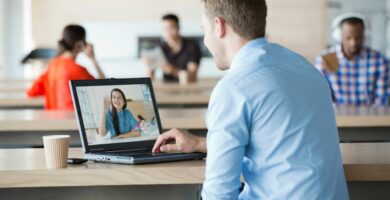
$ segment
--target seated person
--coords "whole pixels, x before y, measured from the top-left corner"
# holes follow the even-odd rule
[[[62,38],[59,42],[59,51],[58,56],[52,59],[49,63],[47,68],[33,84],[31,88],[28,89],[27,94],[30,97],[41,96],[41,95],[45,96],[45,109],[50,110],[72,110],[74,109],[69,86],[69,80],[73,80],[94,79],[94,77],[83,67],[79,65],[75,61],[79,53],[83,52],[90,58],[96,69],[99,75],[99,78],[104,78],[104,75],[96,60],[92,45],[86,42],[86,32],[84,28],[78,25],[67,25],[63,31]]]
[[[218,83],[213,90],[205,119],[207,127],[207,139],[184,133],[177,129],[173,129],[159,136],[151,152],[207,152],[204,181],[201,194],[203,200],[226,200],[291,199],[295,200],[312,199],[342,200],[349,199],[343,168],[338,135],[327,82],[308,62],[299,55],[277,44],[270,43],[265,39],[267,11],[266,0],[248,0],[243,1],[231,0],[203,0],[202,5],[202,25],[205,36],[205,45],[210,51],[219,69],[229,71]],[[245,184],[241,193],[242,180]]]
[[[134,130],[137,126],[138,122],[132,114],[127,108],[127,103],[126,98],[122,90],[118,89],[119,88],[114,88],[111,92],[111,97],[106,96],[103,103],[104,109],[102,113],[101,123],[98,129],[98,135],[106,138],[107,132],[112,140],[113,138],[118,139],[123,138],[136,137],[140,136],[140,131]]]
[[[190,82],[195,82],[197,79],[197,73],[200,61],[201,55],[200,48],[197,43],[181,37],[179,33],[180,28],[179,24],[179,20],[177,16],[172,14],[167,14],[162,17],[163,29],[163,40],[160,45],[162,51],[166,59],[166,62],[158,67],[163,71],[163,77],[164,81],[173,82],[178,82],[179,72],[182,71],[187,71],[187,80]],[[151,67],[149,59],[143,58],[147,66],[147,72],[149,77],[153,78],[155,71],[156,70]]]
[[[339,26],[341,34],[341,43],[325,50],[316,58],[316,68],[321,71],[329,82],[334,103],[338,105],[352,105],[356,106],[365,105],[387,105],[389,94],[389,68],[386,58],[380,53],[369,48],[364,45],[365,37],[365,25],[364,18],[357,14],[345,15],[335,21],[335,26]]]

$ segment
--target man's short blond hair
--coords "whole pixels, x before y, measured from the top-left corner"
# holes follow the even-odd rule
[[[266,1],[264,0],[203,0],[206,15],[211,19],[214,20],[215,17],[221,17],[228,24],[232,27],[234,31],[242,37],[249,40],[265,36],[267,9]]]

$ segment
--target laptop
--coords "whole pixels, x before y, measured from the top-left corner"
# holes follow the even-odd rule
[[[85,159],[102,162],[126,164],[140,164],[183,160],[202,159],[205,157],[205,153],[164,153],[152,154],[151,150],[157,138],[162,132],[162,127],[150,78],[130,78],[128,79],[116,79],[84,80],[70,81],[71,92],[75,109]]]

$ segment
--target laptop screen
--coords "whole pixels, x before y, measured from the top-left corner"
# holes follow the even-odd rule
[[[98,85],[82,84],[73,88],[73,92],[77,92],[76,96],[78,101],[77,106],[79,117],[83,125],[79,128],[83,128],[84,138],[89,146],[114,144],[119,143],[137,142],[155,140],[160,133],[159,124],[159,119],[156,115],[156,111],[154,99],[150,84],[143,83],[141,84],[112,84],[112,80],[110,84],[106,85],[96,84]]]

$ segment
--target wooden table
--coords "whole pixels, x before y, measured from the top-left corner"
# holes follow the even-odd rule
[[[33,110],[0,110],[0,132],[15,131],[77,131],[78,128],[74,112],[72,111],[55,111]],[[182,109],[176,108],[174,109],[159,109],[159,112],[162,123],[164,129],[176,128],[185,129],[207,129],[204,120],[204,116],[206,112],[206,109]]]
[[[337,123],[339,130],[340,140],[344,142],[390,142],[390,107],[357,107],[339,106],[335,108],[335,113],[337,117]]]
[[[0,92],[17,93],[22,93],[24,92],[30,87],[31,83],[27,82],[11,82],[9,83],[5,82],[1,82],[0,80]]]
[[[198,82],[181,85],[177,83],[167,83],[160,81],[154,81],[153,85],[156,95],[158,105],[162,107],[182,106],[187,107],[207,107],[209,101],[209,97],[213,88],[219,80],[218,78],[201,78]],[[10,79],[4,80],[0,80],[0,109],[16,109],[35,108],[42,109],[44,105],[44,97],[30,98],[25,95],[26,90],[31,86],[32,82],[31,80],[14,80]]]
[[[196,92],[213,89],[214,87],[221,78],[200,78],[197,82],[189,83],[185,85],[182,85],[178,83],[163,82],[162,80],[154,80],[152,83],[154,89],[158,91],[169,92]],[[34,80],[14,79],[0,79],[0,92],[25,92],[32,84]]]
[[[162,80],[153,81],[153,87],[156,91],[173,92],[181,91],[194,92],[208,90],[212,90],[221,78],[202,78],[197,81],[198,82],[191,83],[185,84],[187,85],[182,85],[178,83],[169,83],[161,81]]]
[[[44,98],[42,97],[31,98],[29,97],[23,92],[18,93],[18,92],[13,93],[7,92],[4,92],[0,93],[0,109],[43,109],[44,105]]]
[[[157,91],[155,95],[156,96],[156,100],[159,108],[164,108],[179,107],[183,108],[183,107],[187,108],[196,107],[206,108],[208,105],[211,93],[211,91],[195,92],[179,92],[171,93],[161,92]]]
[[[75,117],[74,112],[34,110],[0,110],[0,148],[31,147],[38,147],[42,146],[41,136],[53,134],[67,134],[71,135],[71,142],[72,146],[81,146],[80,142],[77,123]],[[390,141],[390,121],[389,108],[383,108],[375,112],[359,112],[361,113],[351,112],[355,109],[349,108],[340,108],[336,111],[337,117],[336,117],[340,138],[342,142],[361,142],[384,141]],[[163,125],[163,129],[178,128],[187,130],[192,133],[205,136],[207,129],[205,121],[205,116],[207,109],[203,108],[173,108],[169,109],[159,109],[160,117]]]
[[[2,178],[0,181],[0,188],[27,187],[75,186],[95,186],[99,185],[103,186],[114,185],[145,185],[174,184],[202,184],[204,177],[204,161],[188,161],[141,165],[129,165],[113,164],[89,162],[82,165],[69,165],[67,169],[47,170],[45,164],[44,151],[41,147],[34,149],[0,149],[0,175]],[[69,157],[82,157],[82,148],[70,148]]]
[[[74,147],[81,147],[81,142],[74,112],[72,111],[55,111],[33,110],[0,110],[0,148],[15,148],[38,147],[42,147],[42,136],[46,135],[61,134],[67,134],[71,136],[70,144]],[[203,116],[207,109],[160,109],[160,116],[163,125],[163,129],[177,128],[189,130],[194,133],[193,131],[200,130],[202,136],[206,134],[206,128]]]
[[[204,181],[205,161],[187,161],[133,166],[129,165],[109,164],[89,162],[82,165],[70,166],[66,169],[47,170],[45,166],[43,149],[8,149],[0,151],[0,189],[0,194],[9,197],[27,197],[33,195],[39,195],[36,197],[46,197],[50,194],[61,193],[60,199],[80,197],[81,193],[94,193],[98,190],[105,191],[100,194],[107,198],[117,186],[124,191],[115,198],[123,196],[129,198],[138,196],[148,199],[155,197],[162,199],[196,199],[201,185]],[[349,183],[350,195],[354,196],[353,192],[354,182],[389,186],[390,180],[390,143],[359,143],[357,144],[341,144],[341,148],[346,178]],[[69,157],[81,157],[81,148],[70,148]],[[175,193],[174,197],[169,196],[169,193]],[[361,193],[370,193],[365,189]]]
[[[341,143],[341,148],[346,177],[348,181],[390,181],[390,143]]]
[[[55,111],[33,110],[0,110],[0,131],[41,131],[64,130],[78,130],[77,126],[74,111]],[[176,128],[185,129],[207,129],[205,121],[205,117],[207,110],[206,108],[167,108],[163,109],[159,109],[159,112],[162,123],[164,129]],[[360,112],[345,112],[345,110],[353,111],[353,108],[342,108],[342,110],[336,109],[336,121],[339,128],[347,128],[351,127],[355,128],[374,127],[390,127],[390,107],[385,108],[381,108],[375,112],[364,113]]]
[[[10,149],[6,150],[0,150],[0,176],[2,177],[0,181],[0,195],[6,199],[55,199],[59,200],[64,199],[95,199],[99,200],[104,199],[143,199],[180,200],[184,199],[195,200],[199,199],[199,193],[204,177],[204,161],[189,161],[155,164],[131,166],[131,165],[108,164],[91,162],[82,165],[70,166],[66,169],[58,169],[50,170],[46,169],[43,149]],[[69,157],[81,157],[81,149],[70,149]]]
[[[390,126],[390,107],[363,107],[341,106],[335,106],[335,113],[337,117],[337,122],[338,126],[347,127],[386,127]]]
[[[209,99],[211,92],[204,92],[191,93],[185,92],[173,92],[169,93],[159,92],[156,93],[156,100],[159,107],[165,107],[163,108],[172,107],[207,107]],[[32,98],[28,97],[22,92],[0,92],[0,109],[43,109],[45,101],[43,97],[36,97]]]

